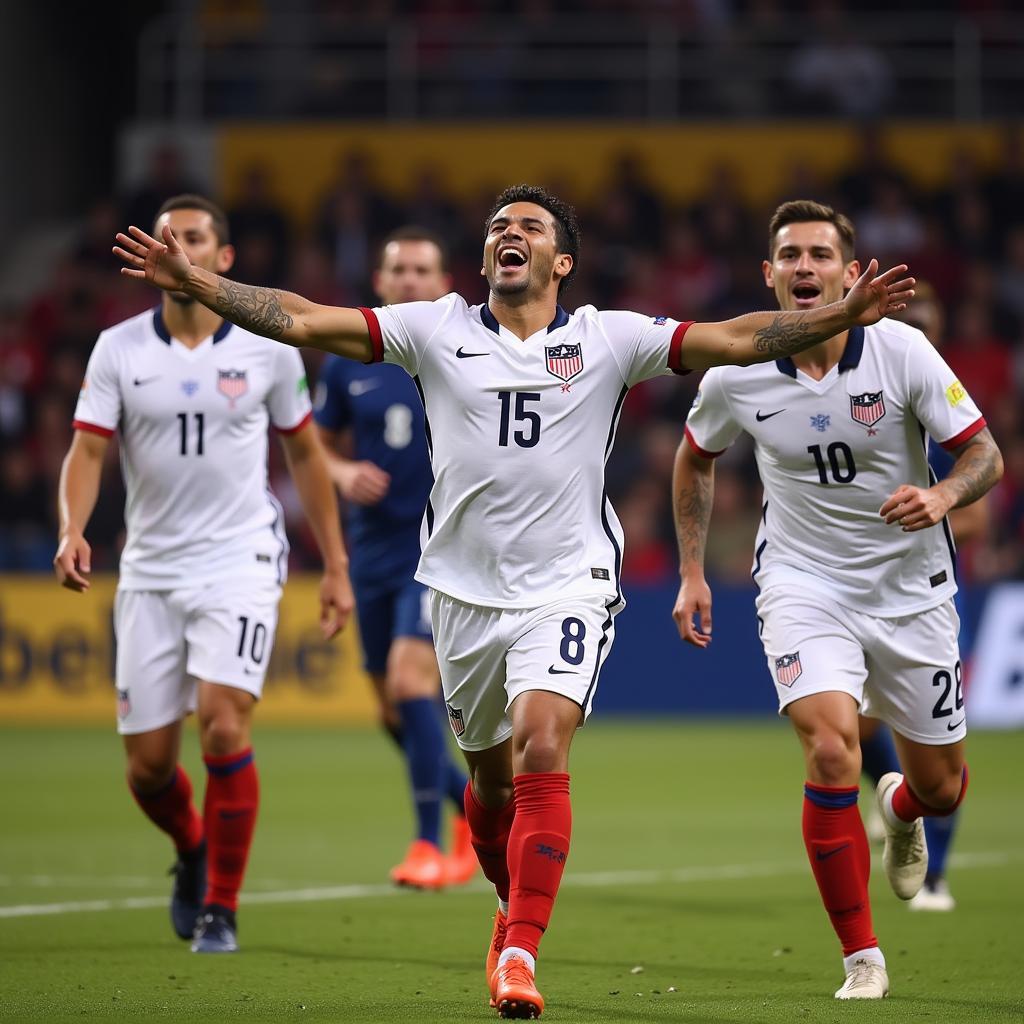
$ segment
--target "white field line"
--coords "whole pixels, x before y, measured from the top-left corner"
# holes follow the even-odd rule
[[[795,861],[784,863],[756,863],[658,870],[628,870],[566,874],[561,886],[576,888],[663,884],[680,884],[773,877],[807,871],[806,862]],[[349,885],[308,887],[265,892],[247,892],[243,898],[244,905],[334,901],[395,896],[403,894],[402,890],[390,884],[353,884]],[[91,912],[101,912],[148,909],[166,906],[169,898],[165,894],[152,896],[0,906],[0,919]],[[1024,852],[993,851],[965,854],[954,854],[950,859],[951,866],[960,870],[1004,865],[1024,859]],[[490,886],[481,881],[465,887],[462,891],[489,892]]]

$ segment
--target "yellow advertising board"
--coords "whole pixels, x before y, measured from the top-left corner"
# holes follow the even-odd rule
[[[51,577],[0,575],[0,724],[15,722],[109,722],[113,728],[116,713],[113,683],[114,647],[112,611],[116,580],[113,576],[95,578],[89,593],[82,595],[63,589]],[[361,654],[354,622],[332,642],[322,640],[318,625],[318,576],[298,575],[289,580],[282,600],[276,641],[258,716],[260,721],[309,722],[369,722],[376,718],[371,685],[361,666]]]

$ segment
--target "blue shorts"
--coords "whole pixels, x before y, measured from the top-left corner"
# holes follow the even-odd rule
[[[385,672],[389,650],[393,641],[400,637],[413,637],[432,642],[429,601],[429,588],[411,578],[403,584],[387,590],[374,589],[368,594],[356,584],[355,588],[358,624],[364,653],[364,666],[367,672],[381,674]]]

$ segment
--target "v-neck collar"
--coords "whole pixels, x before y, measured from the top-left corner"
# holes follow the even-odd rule
[[[162,314],[162,306],[157,306],[153,312],[153,327],[156,334],[169,347],[174,339],[167,327]],[[212,343],[216,344],[224,339],[233,327],[232,323],[223,319],[221,324],[212,335]],[[204,346],[205,340],[190,351],[194,351]],[[188,345],[183,347],[188,349]]]
[[[480,306],[480,316],[482,324],[495,334],[500,336],[502,328],[486,302]],[[569,321],[569,315],[560,305],[556,305],[556,310],[554,318],[547,327],[545,332],[549,334],[555,330],[566,325]],[[530,339],[520,339],[513,334],[517,341],[524,342]]]
[[[849,329],[846,345],[836,367],[832,368],[821,380],[813,382],[819,385],[832,378],[833,370],[837,370],[838,374],[857,367],[863,354],[865,331],[863,326],[857,325]],[[797,367],[790,356],[776,361],[777,370],[782,373],[797,380]]]

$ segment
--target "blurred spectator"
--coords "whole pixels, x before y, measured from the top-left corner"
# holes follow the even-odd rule
[[[1012,378],[1011,371],[1012,365],[1008,347],[993,333],[991,311],[980,300],[972,299],[961,304],[954,316],[948,342],[943,353],[947,361],[971,396],[982,409],[990,409],[1004,392]]]
[[[19,446],[9,446],[0,453],[0,493],[4,494],[0,506],[0,571],[48,571],[53,556],[55,531],[47,483],[35,466],[27,449]]]
[[[243,173],[241,190],[237,201],[228,210],[231,241],[237,251],[232,277],[243,282],[264,284],[280,288],[286,278],[290,252],[290,225],[274,196],[268,168],[261,163],[253,163]]]
[[[907,191],[901,183],[883,178],[875,185],[870,206],[856,214],[855,221],[857,229],[859,250],[865,260],[876,258],[881,266],[887,267],[895,263],[910,263],[923,246],[925,233],[922,220],[909,201]]]
[[[146,177],[123,198],[120,223],[139,226],[148,232],[155,222],[157,212],[164,201],[172,196],[184,193],[193,193],[203,191],[186,173],[179,150],[173,145],[157,145],[152,151]]]

